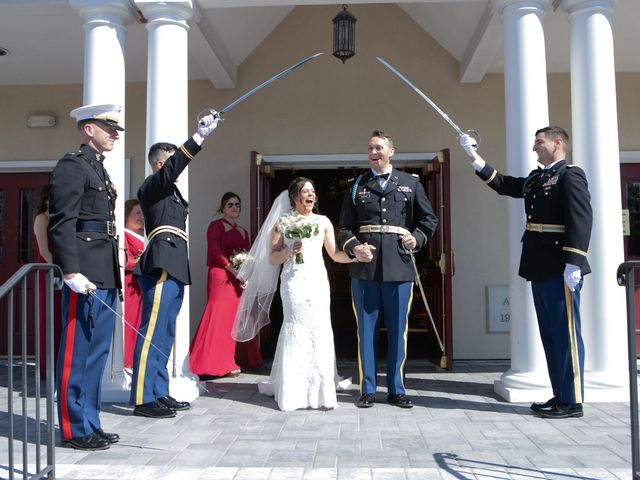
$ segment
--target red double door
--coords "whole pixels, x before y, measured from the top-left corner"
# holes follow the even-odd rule
[[[451,282],[453,273],[451,241],[449,190],[449,150],[443,150],[433,158],[400,169],[419,176],[440,222],[435,235],[426,248],[416,256],[418,268],[438,335],[443,342],[445,353],[441,350],[418,287],[414,291],[414,300],[409,320],[409,357],[414,358],[429,358],[450,369],[452,363],[452,303]],[[265,163],[257,152],[252,152],[251,165],[251,231],[254,236],[265,218],[274,199],[295,177],[304,176],[313,179],[318,190],[319,204],[324,215],[337,225],[344,194],[348,180],[361,172],[362,168],[346,166],[309,169],[302,166],[294,167]],[[355,358],[357,344],[355,319],[352,309],[349,276],[347,266],[327,261],[327,268],[331,286],[332,322],[338,358]],[[278,300],[275,296],[271,328],[265,329],[261,337],[263,348],[269,355],[269,344],[275,346],[278,324],[275,320]],[[381,338],[380,345],[382,352],[385,343]]]
[[[26,264],[35,262],[37,255],[33,232],[33,222],[41,189],[48,183],[49,172],[38,172],[36,173],[1,173],[0,178],[0,284],[4,283],[20,268]],[[20,296],[22,291],[19,286],[14,294],[13,348],[15,353],[20,353],[22,340],[20,324],[21,310]],[[7,356],[7,321],[7,299],[0,301],[0,334],[0,356]],[[34,354],[34,322],[33,313],[29,308],[27,336],[27,354]],[[33,282],[27,282],[27,301],[33,303]]]
[[[623,163],[621,166],[621,178],[622,206],[625,218],[624,246],[625,254],[625,261],[640,261],[640,163]],[[640,269],[636,269],[635,274],[635,296],[636,340],[636,348],[637,354],[640,358]]]

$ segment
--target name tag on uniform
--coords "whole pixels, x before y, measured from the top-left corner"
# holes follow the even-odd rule
[[[412,191],[411,187],[405,186],[398,186],[398,191],[403,192],[412,193]]]
[[[554,176],[548,179],[542,186],[543,187],[549,187],[558,183],[559,175],[554,175]]]

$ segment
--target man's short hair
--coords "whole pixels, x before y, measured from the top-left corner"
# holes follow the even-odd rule
[[[569,141],[569,136],[566,131],[562,128],[557,126],[547,126],[536,131],[535,136],[541,133],[545,135],[546,138],[555,139],[559,137],[563,140],[564,144],[568,147]]]
[[[371,137],[376,137],[381,138],[387,140],[388,144],[390,148],[395,149],[393,140],[390,135],[389,135],[385,132],[381,130],[374,130],[371,135]]]
[[[173,144],[164,142],[159,142],[152,145],[149,150],[148,157],[148,162],[152,167],[156,162],[161,157],[160,152],[166,152],[172,154],[177,150],[177,146]]]

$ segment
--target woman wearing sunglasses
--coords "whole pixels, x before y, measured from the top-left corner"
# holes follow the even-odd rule
[[[199,375],[201,380],[226,376],[235,377],[240,374],[240,365],[247,368],[262,368],[263,364],[257,339],[242,343],[238,343],[232,338],[231,333],[242,290],[241,282],[236,278],[238,264],[235,257],[250,249],[250,240],[247,231],[236,223],[241,213],[241,201],[239,196],[232,192],[227,192],[222,197],[218,211],[222,216],[210,223],[207,233],[208,248],[207,253],[208,276],[207,283],[207,303],[199,325],[190,347],[190,370]]]

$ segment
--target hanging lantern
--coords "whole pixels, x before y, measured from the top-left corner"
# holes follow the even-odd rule
[[[352,14],[347,11],[347,5],[344,3],[342,12],[341,10],[333,19],[334,28],[333,35],[333,55],[341,60],[343,64],[350,58],[355,55],[355,24],[357,20]]]

